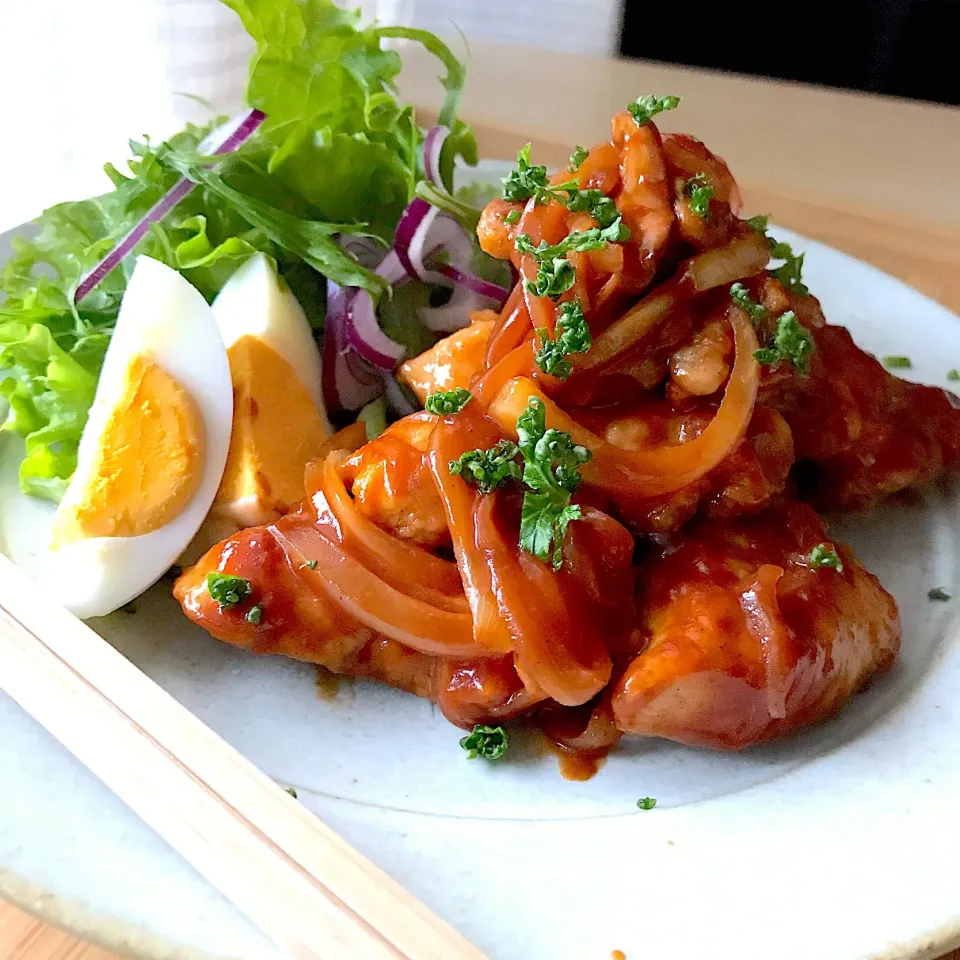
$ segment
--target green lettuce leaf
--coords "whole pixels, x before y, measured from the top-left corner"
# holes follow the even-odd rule
[[[106,344],[106,337],[94,335],[75,345],[76,356],[59,347],[51,328],[39,323],[8,322],[0,326],[0,392],[8,401],[9,411],[1,429],[15,431],[26,438],[26,456],[20,467],[20,484],[25,493],[56,501],[60,499],[76,466],[77,447],[96,388],[96,376]]]

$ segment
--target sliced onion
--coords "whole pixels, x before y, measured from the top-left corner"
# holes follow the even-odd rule
[[[384,392],[389,408],[401,418],[415,412],[418,408],[409,399],[392,373],[388,371],[381,371],[384,388]]]
[[[466,271],[462,270],[450,263],[442,263],[437,266],[437,270],[458,286],[464,287],[481,297],[491,300],[499,307],[503,305],[509,295],[510,291],[493,282],[484,279]]]
[[[398,257],[401,264],[410,277],[417,279],[418,275],[409,256],[409,248],[419,231],[428,229],[433,219],[439,211],[425,200],[416,196],[407,207],[401,217],[396,229],[394,237],[394,250]]]
[[[423,162],[426,179],[437,187],[443,188],[440,166],[440,160],[442,149],[450,131],[445,125],[435,125],[429,131],[426,136],[423,147]]]
[[[380,328],[373,300],[367,291],[358,288],[349,304],[346,331],[348,345],[365,360],[383,370],[393,370],[404,356],[405,350],[404,346],[386,336]]]
[[[358,237],[351,234],[339,234],[336,239],[339,246],[354,257],[361,265],[368,269],[372,269],[379,265],[383,257],[383,250],[372,239],[364,237]]]
[[[395,250],[391,250],[383,259],[375,271],[378,275],[382,277],[392,286],[400,285],[410,278]]]
[[[421,308],[418,312],[422,322],[430,330],[436,332],[450,333],[467,326],[470,321],[469,313],[483,308],[488,302],[468,287],[456,287],[450,301],[443,305],[433,308]]]
[[[379,325],[373,300],[367,290],[357,289],[348,303],[346,330],[347,343],[365,360],[382,370],[392,371],[404,356],[405,347],[385,335]],[[390,284],[394,286],[406,280],[406,274],[395,251],[390,251],[375,272]]]
[[[357,411],[382,393],[383,384],[378,372],[352,349],[347,341],[349,299],[347,293],[339,285],[327,280],[327,308],[322,355],[323,373],[322,379],[325,403],[330,413]]]
[[[94,289],[129,255],[148,232],[151,224],[160,221],[192,191],[195,184],[187,178],[182,178],[168,191],[95,267],[82,278],[74,294],[74,302],[78,303]],[[216,155],[232,152],[250,138],[267,117],[260,110],[252,109],[211,132],[198,147],[201,153],[211,152]]]

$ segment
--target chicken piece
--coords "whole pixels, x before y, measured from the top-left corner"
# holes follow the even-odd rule
[[[215,638],[258,654],[278,654],[323,666],[336,673],[378,680],[418,696],[434,700],[450,722],[468,729],[476,723],[498,722],[529,710],[540,698],[525,689],[514,668],[512,656],[477,659],[449,659],[418,652],[367,627],[342,609],[331,596],[318,589],[314,572],[293,561],[278,539],[286,525],[303,521],[295,515],[268,526],[252,528],[235,535],[209,551],[195,566],[183,573],[174,586],[174,594],[188,617]],[[211,596],[206,582],[209,573],[224,573],[244,578],[252,587],[246,602],[233,607],[221,607]],[[261,612],[256,624],[246,617],[253,605]]]
[[[827,325],[813,331],[816,347],[809,380],[793,379],[775,389],[770,402],[780,410],[793,432],[797,448],[798,472],[802,495],[822,509],[864,509],[888,495],[929,481],[960,464],[960,413],[943,390],[904,381],[892,375],[874,358],[856,346],[846,328]]]
[[[483,365],[487,342],[496,321],[482,316],[490,311],[485,311],[467,326],[446,337],[420,355],[403,363],[398,372],[398,377],[410,387],[422,403],[434,392],[452,390],[459,387],[467,389],[475,375]]]
[[[358,509],[376,524],[400,537],[431,548],[448,545],[450,540],[444,508],[431,475],[427,458],[429,436],[436,418],[427,413],[417,413],[409,416],[392,425],[379,437],[366,444],[345,460],[341,468],[341,475],[351,492]]]
[[[617,495],[614,513],[636,533],[664,533],[679,529],[700,510],[715,518],[728,519],[744,514],[758,513],[782,496],[795,457],[791,432],[782,415],[768,407],[758,405],[744,439],[718,467],[701,480],[669,495],[652,499],[631,497],[628,489]],[[649,402],[624,410],[612,419],[609,414],[582,416],[581,420],[614,445],[633,450],[687,442],[697,437],[709,423],[715,412],[713,408],[699,407],[678,411],[661,402]]]
[[[616,725],[625,732],[671,739],[689,745],[736,750],[769,739],[831,715],[875,674],[891,665],[900,644],[900,622],[895,602],[845,545],[835,547],[844,569],[811,566],[810,553],[821,543],[832,549],[821,519],[805,504],[790,503],[772,512],[730,524],[701,521],[688,534],[667,543],[638,570],[645,647],[633,658],[615,684],[612,701]]]

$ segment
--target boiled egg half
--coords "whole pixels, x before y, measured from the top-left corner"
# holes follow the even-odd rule
[[[272,261],[261,253],[248,259],[227,282],[213,303],[213,313],[227,351],[234,392],[232,435],[226,467],[209,516],[186,559],[196,558],[206,549],[242,528],[273,521],[304,499],[304,467],[332,432],[322,400],[321,361],[309,322],[296,298],[277,274]]]
[[[12,560],[48,587],[51,596],[82,619],[109,614],[145,591],[178,559],[203,523],[221,483],[229,450],[233,409],[233,392],[226,349],[210,306],[193,286],[174,270],[153,259],[140,256],[130,278],[98,382],[96,395],[79,446],[77,468],[56,511],[34,502],[24,513],[34,529],[22,537],[17,535],[18,517],[8,508],[2,521],[5,547]],[[45,537],[37,528],[46,522]]]

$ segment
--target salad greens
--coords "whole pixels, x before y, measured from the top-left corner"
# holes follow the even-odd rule
[[[421,148],[424,137],[410,106],[399,103],[394,83],[402,65],[399,53],[382,45],[390,37],[418,42],[440,61],[446,94],[438,121],[450,128],[440,159],[440,172],[449,191],[456,157],[475,164],[478,152],[472,131],[456,117],[465,68],[441,41],[424,31],[399,27],[360,26],[359,11],[343,11],[330,0],[223,0],[238,14],[257,45],[248,77],[247,101],[268,116],[253,138],[209,168],[200,143],[224,118],[215,118],[205,127],[191,125],[164,143],[132,142],[128,173],[106,164],[113,191],[95,198],[58,204],[42,213],[32,236],[14,241],[14,252],[0,273],[0,393],[10,404],[2,429],[24,436],[28,453],[20,471],[21,488],[28,494],[59,501],[75,468],[77,446],[95,390],[96,378],[135,258],[129,257],[77,305],[73,295],[79,282],[183,175],[198,185],[162,222],[154,225],[135,250],[175,267],[210,301],[241,262],[257,250],[270,256],[317,328],[322,327],[325,276],[342,285],[364,287],[377,299],[386,284],[339,247],[333,235],[340,231],[369,236],[386,247],[422,176]],[[419,329],[398,337],[405,343],[420,343],[425,337]]]

